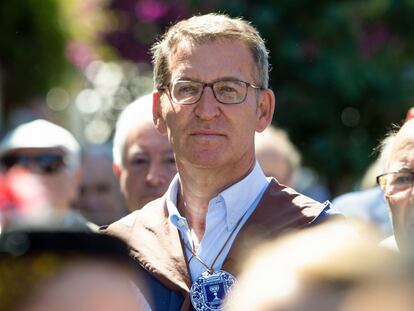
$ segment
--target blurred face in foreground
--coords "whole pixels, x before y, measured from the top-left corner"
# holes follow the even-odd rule
[[[126,200],[127,207],[130,212],[141,208],[147,203],[162,196],[166,191],[170,182],[176,173],[176,169],[173,151],[166,136],[161,135],[151,122],[141,124],[130,132],[125,143],[123,158],[124,167],[114,171],[119,175],[121,190]]]
[[[34,294],[32,298],[28,302],[20,311],[54,311],[56,310],[65,311],[138,311],[143,310],[144,301],[141,301],[126,272],[121,268],[115,265],[95,260],[77,262],[63,267],[58,273],[38,286],[38,290]]]

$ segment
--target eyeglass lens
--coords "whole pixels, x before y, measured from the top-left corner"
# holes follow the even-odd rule
[[[23,155],[11,155],[5,156],[0,159],[0,163],[6,171],[10,169],[16,165],[20,165],[25,167],[32,168],[41,173],[47,174],[56,172],[63,168],[65,164],[64,156],[60,154],[50,153],[44,153],[46,154],[41,154],[29,156]]]
[[[205,87],[211,86],[215,97],[218,101],[224,104],[235,104],[243,102],[247,94],[247,83],[240,81],[218,81],[211,84],[207,84],[199,82],[193,81],[183,81],[179,80],[172,83],[171,94],[174,102],[181,104],[192,104],[198,101],[202,94]]]
[[[412,189],[414,178],[414,174],[410,172],[400,172],[396,173],[389,173],[381,176],[379,180],[381,187],[386,195],[390,196],[407,193]]]

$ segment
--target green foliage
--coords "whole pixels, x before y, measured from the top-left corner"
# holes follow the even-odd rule
[[[97,2],[84,0],[8,0],[0,2],[0,74],[3,80],[3,96],[7,107],[37,95],[44,96],[50,87],[58,85],[70,66],[65,56],[65,47],[68,41],[75,42],[77,48],[71,57],[73,63],[82,68],[94,55],[86,48],[89,41],[93,46],[100,27],[111,25],[118,30],[102,35],[107,44],[115,49],[121,57],[139,62],[149,62],[148,49],[155,36],[171,23],[194,14],[210,12],[225,12],[233,16],[242,16],[256,25],[267,42],[273,67],[270,78],[271,85],[276,95],[276,109],[274,123],[287,130],[291,138],[301,151],[305,164],[314,168],[328,181],[333,192],[346,187],[352,187],[350,183],[361,177],[365,169],[374,158],[372,151],[392,123],[401,123],[408,108],[414,105],[413,87],[414,79],[414,22],[414,0],[274,0],[216,0],[212,1],[188,0],[171,1],[163,0],[146,1],[112,0],[108,10],[118,17],[111,22],[97,17]],[[73,14],[63,16],[62,7]],[[82,64],[77,64],[75,60],[80,60]]]
[[[401,123],[408,109],[413,103],[413,86],[414,25],[412,18],[414,11],[414,1],[380,0],[342,1],[281,0],[277,1],[230,1],[222,6],[232,16],[243,16],[257,26],[266,40],[273,66],[271,73],[271,84],[277,99],[274,123],[288,131],[292,140],[301,150],[305,164],[313,167],[328,180],[333,191],[348,186],[342,183],[361,177],[366,167],[375,158],[372,151],[392,123]]]
[[[19,0],[17,1],[0,1],[0,72],[3,82],[3,98],[8,106],[14,105],[35,96],[44,96],[50,87],[57,85],[62,79],[64,73],[70,67],[65,57],[65,50],[66,36],[62,28],[58,0]]]

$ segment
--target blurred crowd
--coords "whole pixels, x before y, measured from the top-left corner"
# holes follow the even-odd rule
[[[208,70],[226,70],[232,66],[216,68],[210,52],[220,47],[228,63],[240,61],[245,52],[232,33],[228,38],[211,42],[206,39],[188,39],[191,44],[179,44],[171,55],[180,65],[172,68],[178,79],[130,103],[119,115],[112,143],[102,145],[81,145],[68,130],[47,120],[39,119],[23,123],[11,129],[0,141],[0,310],[21,311],[76,310],[82,311],[177,310],[222,310],[217,301],[227,310],[240,311],[336,310],[340,311],[379,310],[410,310],[413,304],[414,276],[414,208],[413,204],[414,164],[414,120],[408,111],[405,123],[391,131],[378,145],[378,157],[368,170],[356,191],[333,198],[323,183],[311,169],[302,165],[300,152],[289,139],[288,131],[270,125],[274,108],[274,94],[264,85],[226,79],[207,83],[187,80],[182,68],[189,72],[206,61]],[[260,104],[258,117],[249,110],[244,125],[247,150],[251,147],[254,161],[213,199],[215,206],[223,206],[224,215],[212,214],[212,202],[203,210],[208,221],[197,228],[197,213],[182,215],[184,207],[191,212],[190,205],[203,206],[204,192],[220,173],[232,176],[240,167],[219,165],[225,156],[237,158],[233,151],[211,156],[207,147],[219,145],[211,136],[225,136],[208,128],[192,130],[188,137],[202,136],[199,141],[189,140],[195,145],[203,145],[203,154],[192,154],[188,142],[183,140],[191,121],[175,119],[175,115],[184,116],[194,104],[200,105],[195,114],[206,122],[220,112],[199,98],[208,96],[230,110],[234,106],[249,108],[248,104],[238,105],[249,97],[250,88],[266,94],[257,97]],[[159,53],[159,71],[163,71],[162,54],[166,49],[162,41],[152,50]],[[210,258],[207,240],[213,247],[224,244],[216,258]],[[248,208],[231,213],[228,204],[238,205],[249,201]],[[191,286],[191,303],[188,297],[188,283],[197,284],[205,280],[200,293]],[[231,50],[228,44],[233,44],[242,51],[234,59],[225,53]],[[253,27],[237,20],[237,26],[257,37]],[[237,283],[216,265],[229,268],[237,277]],[[279,214],[267,215],[269,205],[282,210]],[[249,192],[254,190],[269,201],[263,203]],[[230,24],[235,21],[219,15],[211,17]],[[180,23],[175,31],[179,32],[190,26]],[[173,32],[161,40],[175,41]],[[166,264],[163,251],[173,253]],[[199,279],[192,271],[206,270]],[[212,261],[211,265],[206,264],[200,254]],[[228,246],[229,240],[242,250]],[[154,259],[161,268],[153,270]],[[258,213],[252,211],[257,204],[261,208]],[[230,260],[218,256],[224,251]],[[210,183],[199,183],[204,176]],[[209,302],[198,302],[203,295]],[[196,175],[208,165],[203,175]],[[223,277],[227,282],[216,280]]]

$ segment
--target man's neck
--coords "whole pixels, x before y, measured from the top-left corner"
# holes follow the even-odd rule
[[[192,168],[187,165],[181,171],[179,166],[180,178],[180,188],[177,199],[177,206],[181,214],[185,216],[192,232],[198,239],[195,243],[201,240],[204,235],[209,202],[213,198],[225,189],[236,183],[245,177],[253,170],[255,163],[254,157],[250,162],[246,163],[245,169],[231,167],[216,169],[209,169]]]

